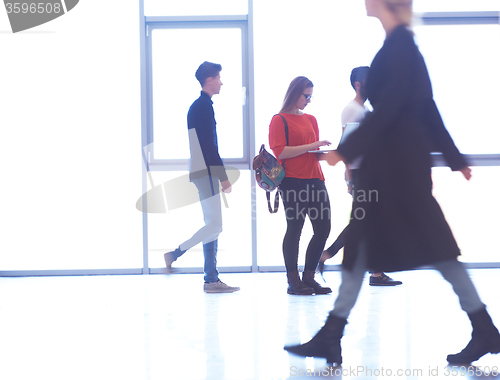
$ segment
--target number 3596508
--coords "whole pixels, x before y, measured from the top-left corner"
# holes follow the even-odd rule
[[[5,5],[8,13],[20,14],[21,13],[25,14],[29,13],[33,14],[38,13],[36,14],[51,13],[59,13],[63,12],[63,10],[60,3],[54,3],[56,4],[48,3],[6,3]]]

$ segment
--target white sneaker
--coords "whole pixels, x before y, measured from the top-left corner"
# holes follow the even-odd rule
[[[233,287],[229,286],[222,282],[222,281],[218,280],[217,282],[211,283],[205,282],[204,285],[204,292],[209,293],[230,293],[235,292],[240,290],[240,288],[238,287]]]

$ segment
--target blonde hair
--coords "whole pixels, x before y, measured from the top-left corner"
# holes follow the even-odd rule
[[[413,15],[412,4],[412,0],[383,0],[388,7],[391,12],[398,18],[401,23],[410,26],[412,22]]]

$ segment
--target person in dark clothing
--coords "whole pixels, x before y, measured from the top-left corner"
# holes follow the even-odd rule
[[[172,263],[188,250],[199,243],[203,243],[204,261],[204,291],[208,293],[224,293],[238,291],[240,287],[231,287],[219,280],[216,265],[216,260],[218,244],[218,237],[222,230],[222,219],[219,186],[219,181],[223,192],[227,193],[231,192],[231,185],[229,181],[221,158],[219,154],[215,119],[212,98],[214,94],[219,94],[222,83],[220,77],[221,65],[209,62],[204,62],[199,67],[195,75],[202,87],[201,95],[190,107],[187,118],[191,158],[190,163],[190,181],[194,183],[198,190],[204,217],[205,225],[188,240],[183,243],[174,251],[165,253],[164,257],[168,273],[170,274]]]
[[[367,99],[366,88],[366,80],[369,70],[369,66],[362,66],[353,69],[350,76],[350,82],[356,94],[355,98],[348,103],[344,109],[341,116],[341,120],[343,132],[347,123],[358,123],[362,121],[369,110],[365,105]],[[361,163],[362,157],[358,157],[354,162],[346,164],[346,170],[345,177],[348,187],[348,191],[353,197],[353,199],[357,197],[358,185],[358,169]],[[337,254],[339,250],[343,248],[345,244],[344,239],[349,227],[346,227],[332,244],[322,254],[318,268],[322,276],[323,274],[325,261]],[[395,280],[388,276],[382,272],[371,272],[370,280],[369,282],[370,286],[391,286],[402,285],[401,281]]]
[[[471,171],[445,128],[433,99],[431,85],[425,63],[414,41],[413,33],[409,28],[412,16],[412,0],[366,0],[367,15],[379,18],[387,34],[384,44],[373,60],[367,80],[367,95],[374,109],[337,150],[328,153],[327,162],[332,166],[341,161],[350,162],[357,157],[364,156],[359,171],[359,191],[365,191],[366,197],[354,199],[354,209],[362,209],[362,216],[352,218],[345,244],[341,284],[337,298],[325,324],[313,338],[305,344],[285,347],[289,352],[302,356],[325,357],[328,363],[342,363],[341,347],[340,343],[349,314],[356,301],[366,271],[393,271],[406,270],[425,265],[433,265],[452,286],[459,299],[461,307],[468,315],[473,328],[471,341],[460,353],[446,356],[450,364],[471,363],[486,354],[500,352],[500,335],[478,294],[462,263],[457,260],[460,252],[452,233],[436,200],[432,195],[431,152],[441,151],[452,170],[461,172],[468,181],[471,177]]]

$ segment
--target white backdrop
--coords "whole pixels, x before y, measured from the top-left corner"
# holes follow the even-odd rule
[[[142,230],[141,215],[135,208],[135,202],[141,196],[139,14],[139,2],[114,0],[83,0],[67,14],[48,23],[20,33],[12,34],[6,12],[0,11],[0,44],[2,51],[0,86],[0,160],[2,179],[0,191],[1,206],[0,270],[78,269],[142,267]]]

